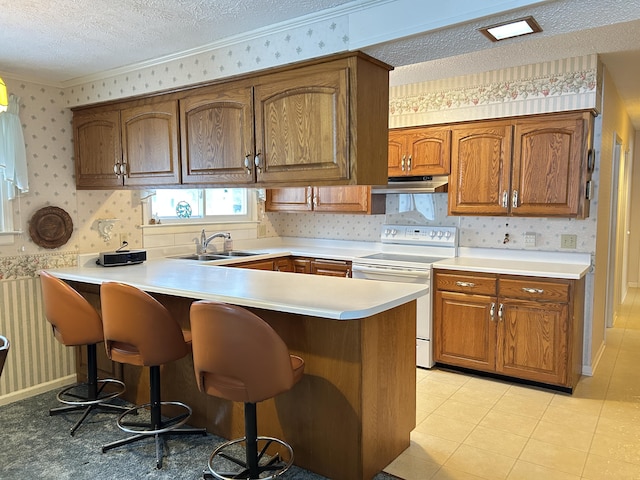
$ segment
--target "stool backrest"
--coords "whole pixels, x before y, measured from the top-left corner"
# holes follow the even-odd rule
[[[270,398],[290,389],[295,383],[291,360],[287,346],[275,331],[263,320],[256,315],[242,307],[209,301],[198,301],[191,305],[190,318],[193,343],[192,347],[195,373],[199,389],[207,394],[234,401],[254,403]]]
[[[100,291],[105,343],[109,358],[116,361],[135,365],[156,366],[182,358],[188,354],[189,347],[184,338],[182,330],[170,313],[164,306],[149,294],[133,286],[115,282],[102,283]]]
[[[7,356],[10,347],[10,343],[8,339],[5,337],[0,335],[0,374],[1,376],[2,372]]]
[[[103,333],[102,322],[98,312],[87,300],[68,284],[44,271],[40,275],[43,297],[45,316],[48,322],[52,325],[54,335],[63,345],[72,346],[94,344],[103,340]]]

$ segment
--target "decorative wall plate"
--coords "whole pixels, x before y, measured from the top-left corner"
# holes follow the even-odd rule
[[[50,206],[42,208],[35,212],[29,221],[29,233],[32,240],[39,246],[50,249],[57,248],[67,243],[72,233],[73,229],[72,219],[66,211],[58,207]]]

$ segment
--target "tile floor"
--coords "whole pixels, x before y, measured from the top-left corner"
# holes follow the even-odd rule
[[[606,335],[607,347],[594,377],[582,377],[572,395],[451,372],[417,369],[417,425],[411,436],[411,446],[384,470],[406,480],[580,480],[627,480],[640,479],[640,289],[631,289],[614,328],[608,330]]]

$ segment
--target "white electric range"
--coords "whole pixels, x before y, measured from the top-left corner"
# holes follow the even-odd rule
[[[417,343],[416,362],[419,367],[429,368],[434,365],[431,342],[432,328],[432,304],[431,300],[432,278],[432,264],[439,260],[457,256],[458,240],[458,232],[456,227],[401,225],[384,225],[381,232],[382,252],[357,258],[352,261],[352,277],[356,278],[428,285],[428,292],[417,300]]]

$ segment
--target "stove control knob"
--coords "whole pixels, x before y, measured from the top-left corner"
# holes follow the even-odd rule
[[[444,233],[441,231],[437,231],[437,236],[439,239],[443,237]]]
[[[429,231],[429,235],[432,239],[434,238],[436,234],[435,230],[431,230]]]
[[[446,239],[449,239],[451,237],[451,233],[450,231],[446,231],[444,235]]]

